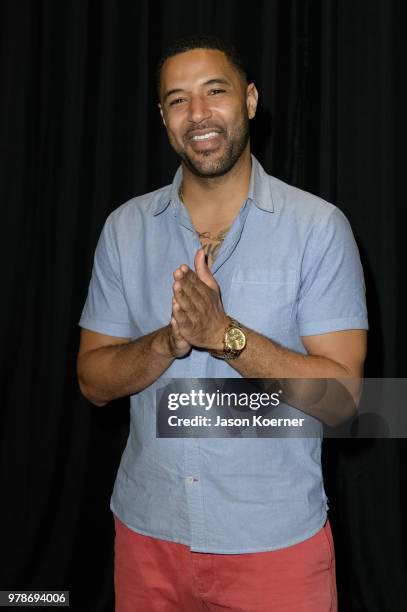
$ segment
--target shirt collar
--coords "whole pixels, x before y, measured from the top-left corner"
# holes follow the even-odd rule
[[[255,157],[251,154],[252,162],[252,171],[249,186],[248,199],[252,200],[255,205],[260,209],[269,212],[274,212],[274,202],[269,177],[261,165]]]
[[[274,208],[273,195],[271,189],[270,181],[268,176],[254,155],[251,155],[252,163],[252,168],[248,194],[248,198],[260,209],[267,212],[274,212]],[[172,201],[175,205],[179,202],[179,189],[182,179],[182,166],[179,166],[174,177],[169,193],[168,192],[160,198],[153,210],[153,214],[155,217],[168,208]]]

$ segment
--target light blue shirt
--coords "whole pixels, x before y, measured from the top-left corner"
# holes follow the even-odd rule
[[[194,551],[230,554],[273,550],[295,544],[314,535],[326,521],[327,504],[321,469],[321,438],[156,438],[155,390],[167,378],[229,378],[241,376],[226,362],[212,357],[207,352],[193,349],[188,357],[176,360],[155,384],[131,397],[130,433],[118,472],[111,501],[111,509],[128,527],[139,533],[188,545]],[[225,311],[243,324],[292,350],[307,354],[300,337],[354,328],[367,329],[364,280],[358,252],[348,221],[339,209],[321,199],[267,175],[256,159],[252,156],[252,171],[248,197],[227,235],[211,270],[220,286]],[[187,211],[177,196],[183,171],[179,168],[172,184],[154,192],[134,198],[117,209],[108,218],[98,243],[88,297],[80,321],[82,327],[104,334],[135,339],[168,324],[171,311],[173,272],[183,262],[191,267],[200,242]]]

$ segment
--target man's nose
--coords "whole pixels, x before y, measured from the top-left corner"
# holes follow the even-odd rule
[[[200,96],[191,98],[189,106],[189,120],[195,123],[199,123],[209,118],[211,115],[210,107],[206,99]]]

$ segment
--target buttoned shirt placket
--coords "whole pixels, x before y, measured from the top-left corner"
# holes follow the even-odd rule
[[[204,495],[202,488],[204,484],[201,473],[200,445],[202,441],[198,438],[184,438],[184,481],[186,500],[188,510],[191,538],[191,549],[209,546],[207,540],[210,529],[205,520],[206,514]],[[231,256],[241,237],[250,208],[251,200],[247,198],[228,232],[213,264],[211,270],[215,278],[219,269]],[[193,263],[196,251],[201,247],[199,236],[192,223],[189,213],[185,206],[180,200],[176,190],[176,195],[171,202],[174,219],[178,223],[188,250],[189,264],[193,270]],[[210,357],[208,353],[203,354],[199,351],[193,350],[191,354],[190,365],[194,377],[206,377],[206,364]]]

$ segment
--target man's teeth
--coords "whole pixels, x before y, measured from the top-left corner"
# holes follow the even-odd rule
[[[202,140],[210,138],[218,135],[218,133],[216,132],[211,132],[204,135],[197,135],[192,137],[192,140]]]

